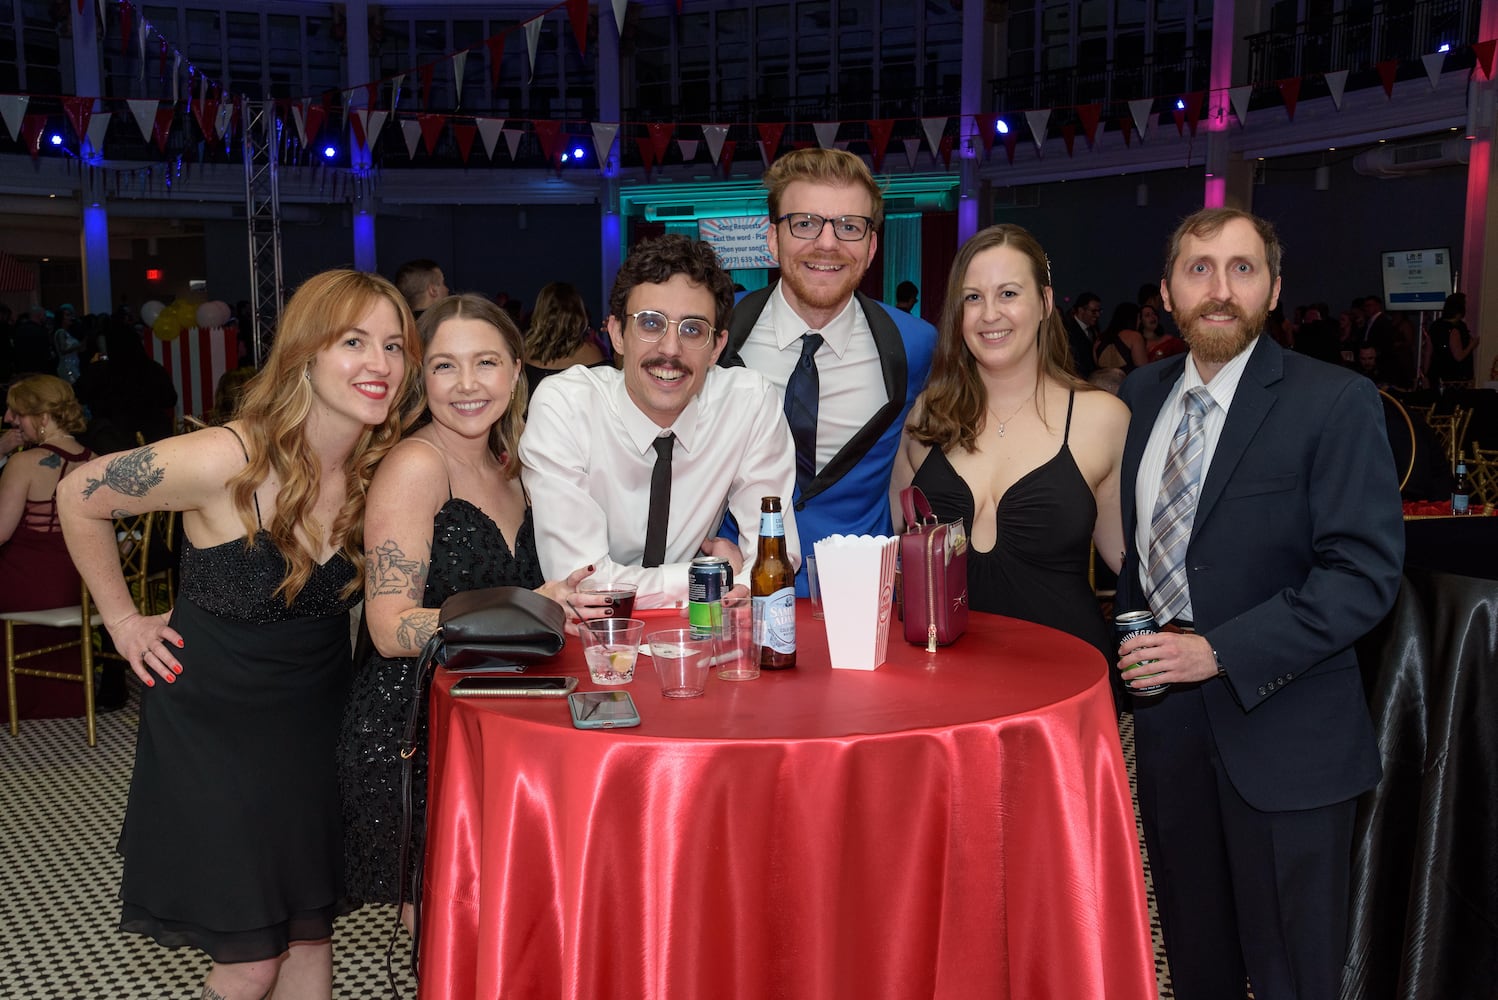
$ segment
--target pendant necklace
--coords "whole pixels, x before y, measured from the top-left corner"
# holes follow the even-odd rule
[[[1001,439],[1005,436],[1007,423],[1015,417],[1022,408],[1034,398],[1035,392],[1033,392],[1024,400],[1005,418],[1001,420],[996,419],[998,435]],[[997,419],[997,414],[989,406],[989,413]]]

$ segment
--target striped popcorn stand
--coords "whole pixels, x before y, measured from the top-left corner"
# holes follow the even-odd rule
[[[165,341],[148,332],[148,347],[152,357],[168,371],[178,391],[178,401],[175,413],[178,424],[188,415],[203,418],[213,407],[215,390],[219,379],[225,372],[237,366],[238,356],[238,335],[234,330],[222,327],[207,328],[194,326],[186,328],[174,339]]]

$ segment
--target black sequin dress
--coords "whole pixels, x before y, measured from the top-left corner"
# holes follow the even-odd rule
[[[171,685],[160,681],[143,691],[134,770],[119,847],[124,860],[121,929],[150,936],[166,947],[195,946],[219,962],[257,961],[281,955],[291,942],[328,939],[342,900],[341,832],[335,754],[338,724],[351,669],[348,613],[355,599],[339,597],[355,570],[341,554],[318,566],[289,609],[276,591],[285,573],[285,561],[263,530],[249,549],[241,539],[199,550],[184,536],[179,591],[170,623],[185,639],[177,654],[184,671]]]
[[[415,661],[409,658],[391,659],[374,654],[356,672],[339,738],[338,755],[345,835],[345,885],[350,903],[396,903],[401,815],[399,739],[415,696]],[[450,498],[435,515],[431,558],[422,606],[435,609],[456,592],[498,586],[539,587],[544,581],[539,566],[531,514],[528,508],[512,549],[495,523],[477,507],[462,498]],[[425,831],[427,773],[426,706],[423,702],[420,737],[413,761],[413,858],[419,858]],[[399,898],[410,896],[409,873]]]

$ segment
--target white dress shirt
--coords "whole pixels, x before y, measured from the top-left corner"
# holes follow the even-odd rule
[[[1153,514],[1163,483],[1164,470],[1173,438],[1184,413],[1184,396],[1190,389],[1205,385],[1215,404],[1203,416],[1204,449],[1201,468],[1201,484],[1205,481],[1232,402],[1256,340],[1224,365],[1210,383],[1203,383],[1194,359],[1188,355],[1183,372],[1159,411],[1141,459],[1135,486],[1136,520],[1135,542],[1139,556],[1139,574],[1143,594],[1150,594],[1148,571]],[[1188,576],[1187,605],[1180,613],[1181,619],[1193,620]]]
[[[852,437],[888,402],[879,354],[863,310],[854,297],[824,329],[810,329],[785,299],[781,282],[777,284],[739,353],[746,367],[767,377],[783,400],[787,381],[800,359],[804,333],[820,333],[825,341],[816,354],[820,390],[817,424],[816,471],[823,469]]]
[[[629,397],[621,371],[577,366],[543,380],[530,401],[527,424],[518,449],[533,515],[540,566],[547,580],[557,580],[584,566],[594,565],[593,581],[637,585],[637,608],[683,605],[687,596],[688,566],[705,540],[717,535],[726,510],[737,519],[745,569],[734,582],[745,582],[756,553],[761,498],[781,496],[788,550],[798,565],[799,543],[790,499],[795,485],[795,453],[779,395],[763,376],[749,369],[709,367],[700,394],[688,404],[670,428],[659,428]],[[672,461],[672,494],[663,566],[642,568],[651,483],[656,456],[653,441],[669,431],[676,435]]]

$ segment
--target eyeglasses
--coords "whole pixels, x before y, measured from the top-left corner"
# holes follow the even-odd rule
[[[680,342],[689,348],[700,349],[712,343],[715,335],[713,325],[709,320],[698,317],[688,317],[681,320],[671,320],[661,312],[650,309],[624,314],[634,321],[636,333],[640,340],[647,343],[655,343],[662,339],[672,325],[676,325]]]
[[[832,224],[835,237],[839,240],[850,242],[862,240],[867,236],[873,224],[873,219],[865,216],[855,215],[846,215],[834,218],[829,218],[810,213],[788,213],[775,220],[777,224],[784,222],[788,224],[788,230],[792,236],[806,240],[818,239],[827,223]]]

